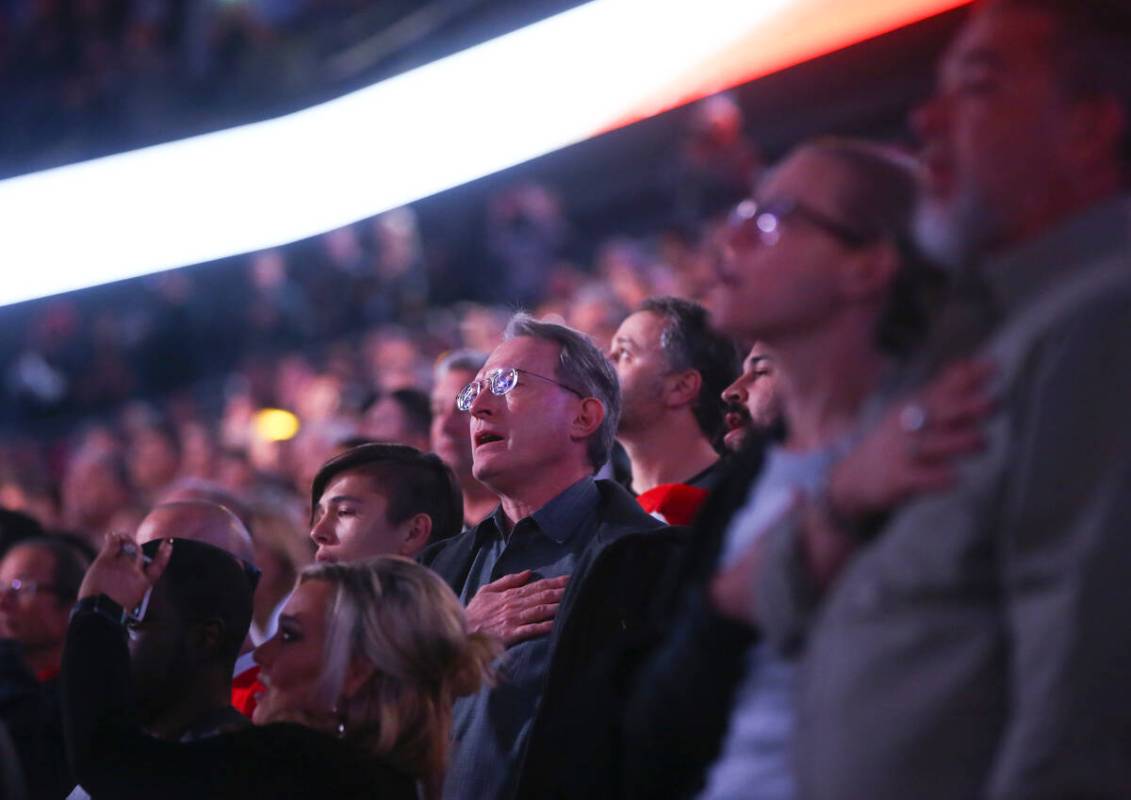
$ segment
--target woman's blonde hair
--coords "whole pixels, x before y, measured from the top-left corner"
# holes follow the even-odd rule
[[[491,636],[469,633],[462,606],[453,591],[439,576],[414,562],[398,556],[383,556],[359,562],[312,565],[301,572],[298,582],[325,581],[333,586],[328,607],[323,690],[347,738],[391,765],[419,779],[426,798],[439,797],[448,755],[453,701],[494,680],[491,664],[502,648]],[[350,665],[358,657],[375,667],[375,674],[350,698],[340,697]]]

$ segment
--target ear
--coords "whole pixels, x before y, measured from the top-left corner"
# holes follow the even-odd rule
[[[219,648],[225,632],[225,624],[218,618],[211,618],[192,625],[187,633],[188,643],[194,651],[211,656]]]
[[[427,543],[432,531],[432,521],[430,515],[423,513],[419,513],[402,523],[401,528],[402,541],[398,549],[398,554],[407,557],[414,557]]]
[[[576,440],[587,439],[595,433],[605,418],[606,412],[602,403],[595,398],[589,397],[582,400],[577,414],[570,424],[570,431],[571,439]]]
[[[356,695],[377,672],[376,667],[367,660],[359,656],[355,656],[350,660],[342,688],[342,696],[347,703],[353,699]]]
[[[666,393],[664,400],[666,405],[671,408],[683,407],[693,405],[702,387],[702,376],[698,370],[689,369],[669,376],[665,379]]]
[[[856,301],[864,301],[886,297],[901,263],[901,259],[895,244],[887,240],[882,240],[871,245],[861,248],[849,258],[844,260],[843,267],[840,271],[840,281],[842,293],[845,298]]]
[[[1131,122],[1123,105],[1112,96],[1105,95],[1076,101],[1071,108],[1068,144],[1077,163],[1090,165],[1111,162],[1118,152],[1128,126]]]

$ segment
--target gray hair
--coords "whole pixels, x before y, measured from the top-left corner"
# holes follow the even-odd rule
[[[444,354],[437,360],[434,370],[434,375],[437,380],[452,371],[466,371],[476,375],[485,364],[488,356],[480,351],[469,349],[458,349]]]
[[[620,386],[615,371],[605,355],[587,335],[568,326],[536,320],[528,314],[520,312],[513,316],[506,328],[504,339],[508,341],[518,337],[528,337],[551,342],[561,346],[560,358],[555,370],[556,376],[561,382],[601,402],[606,415],[599,428],[589,439],[587,453],[594,470],[600,469],[609,459],[613,446],[621,412]]]

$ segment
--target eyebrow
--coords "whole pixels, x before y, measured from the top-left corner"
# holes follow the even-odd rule
[[[286,622],[290,624],[293,624],[301,626],[300,621],[298,616],[289,614],[280,614],[279,619],[280,623]]]
[[[344,495],[336,495],[326,499],[325,503],[330,504],[344,502],[350,502],[363,503],[364,499],[358,496]]]
[[[624,345],[626,344],[636,348],[636,342],[630,337],[622,335],[618,335],[614,337],[613,342],[614,345]]]

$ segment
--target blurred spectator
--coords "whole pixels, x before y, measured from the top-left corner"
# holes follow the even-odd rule
[[[920,368],[974,352],[992,361],[980,369],[961,364],[938,372],[937,381],[906,397],[895,394],[884,418],[829,476],[828,502],[841,524],[826,520],[826,537],[861,550],[837,579],[806,636],[806,667],[798,698],[800,726],[794,755],[802,795],[813,798],[898,798],[1122,796],[1131,784],[1131,692],[1124,677],[1131,669],[1131,630],[1106,623],[1108,611],[1130,603],[1131,550],[1125,544],[1131,514],[1131,432],[1125,399],[1131,392],[1131,340],[1126,335],[1131,303],[1128,181],[1131,108],[1131,8],[1105,0],[992,0],[978,4],[942,60],[937,91],[913,119],[923,142],[924,186],[916,222],[924,245],[954,268],[950,301],[939,316]],[[960,430],[992,411],[970,438],[981,450],[958,466],[946,457]],[[766,631],[776,636],[792,628],[781,615],[761,613]],[[806,525],[801,541],[812,554],[818,528]],[[937,489],[931,496],[900,502],[923,487]],[[764,611],[775,608],[767,594],[751,605]],[[897,505],[877,526],[862,521]],[[957,398],[939,397],[940,388],[965,389]],[[914,368],[902,378],[916,385]]]
[[[569,228],[556,195],[547,188],[535,183],[521,183],[507,188],[493,197],[488,205],[487,242],[489,252],[499,265],[499,285],[493,298],[518,307],[532,306],[545,294],[547,275],[563,255]]]
[[[410,208],[406,207],[389,211],[374,218],[372,225],[376,253],[375,270],[376,288],[368,300],[365,317],[367,324],[379,324],[401,320],[417,319],[425,310],[429,295],[428,277],[423,260],[422,245],[415,212]]]
[[[245,312],[249,329],[249,347],[255,353],[272,352],[302,345],[314,335],[314,325],[305,294],[288,276],[286,261],[280,250],[269,250],[252,255],[248,264],[252,294]]]
[[[694,224],[733,205],[747,195],[760,167],[760,157],[757,149],[744,133],[743,111],[729,94],[719,94],[699,101],[692,109],[691,121],[675,160],[675,167],[670,179],[675,221],[684,224]]]
[[[77,452],[67,464],[62,483],[62,516],[65,527],[75,530],[96,546],[110,529],[115,515],[131,503],[132,495],[125,461],[118,453],[110,451],[98,452],[89,450]]]
[[[469,415],[459,409],[456,404],[457,395],[478,375],[486,360],[486,355],[472,350],[462,350],[446,354],[436,365],[431,399],[432,421],[429,449],[436,454],[454,471],[462,491],[464,528],[476,525],[495,509],[499,499],[492,491],[474,477]]]
[[[253,644],[257,646],[275,635],[283,602],[290,593],[300,571],[312,561],[313,548],[302,521],[297,503],[293,505],[284,498],[256,501],[251,508],[250,528],[254,547],[254,563],[262,573],[255,594],[250,636]]]
[[[570,326],[585,333],[604,351],[608,351],[612,344],[613,336],[621,323],[627,315],[627,311],[608,288],[601,284],[591,284],[579,291],[569,302],[566,320]]]
[[[151,502],[179,475],[181,467],[181,447],[176,430],[169,422],[159,419],[149,419],[136,427],[131,436],[127,451],[127,463],[131,484],[141,496]]]
[[[361,434],[375,441],[406,445],[426,452],[430,449],[429,437],[432,421],[430,399],[427,394],[415,389],[402,388],[380,396],[365,410],[360,427]]]
[[[27,514],[5,508],[0,508],[0,558],[3,558],[9,549],[23,540],[41,536],[44,530],[39,522]]]
[[[37,537],[24,540],[10,549],[0,562],[0,721],[11,732],[30,796],[36,798],[63,798],[74,784],[65,757],[58,680],[68,616],[77,594],[87,563],[75,548],[55,537]]]
[[[856,141],[822,140],[798,146],[757,185],[756,202],[742,201],[732,218],[731,245],[714,297],[712,319],[719,329],[733,336],[762,341],[773,349],[787,436],[783,443],[753,441],[751,451],[740,455],[728,481],[721,481],[715,504],[703,508],[704,522],[686,559],[682,605],[636,684],[626,726],[632,754],[626,761],[634,797],[660,793],[717,798],[739,797],[755,785],[763,798],[794,798],[795,776],[790,757],[795,719],[796,664],[759,639],[748,612],[757,585],[741,562],[801,496],[820,497],[830,465],[854,433],[857,415],[891,369],[891,357],[877,347],[877,334],[899,271],[916,268],[923,256],[909,244],[916,187],[913,164],[878,147]],[[822,557],[844,557],[844,549]],[[777,573],[758,578],[780,581]]]

